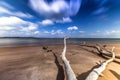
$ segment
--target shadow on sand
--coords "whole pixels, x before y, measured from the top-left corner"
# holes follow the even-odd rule
[[[55,58],[55,63],[58,69],[57,79],[55,80],[64,80],[65,77],[64,72],[63,66],[59,63],[58,59],[55,53],[53,53],[53,54]]]
[[[58,69],[58,71],[57,75],[56,80],[64,80],[65,78],[64,69],[62,65],[61,65],[55,52],[53,52],[53,50],[47,48],[49,47],[43,47],[43,49],[47,51],[48,52],[54,53],[53,54],[53,55],[55,59],[55,61],[54,61]]]
[[[78,75],[77,78],[79,80],[85,80],[86,78],[89,74],[94,68],[98,68],[100,66],[98,65],[95,66],[90,69],[90,70],[85,72]]]
[[[108,70],[119,80],[120,80],[120,75],[116,72],[112,70]]]
[[[90,50],[81,46],[80,47],[80,48],[89,52],[102,58],[107,60],[107,59],[111,58],[106,55],[105,54],[101,55],[99,53],[92,50]],[[112,61],[118,64],[120,64],[120,62],[116,60]]]

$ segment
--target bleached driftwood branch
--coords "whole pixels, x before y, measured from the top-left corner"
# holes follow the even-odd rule
[[[66,53],[66,40],[67,38],[65,36],[64,41],[64,48],[61,56],[64,63],[66,73],[67,79],[68,80],[77,80],[75,74],[72,69],[70,65],[68,60],[67,59],[65,55]]]
[[[105,48],[100,46],[99,44],[95,45],[89,45],[85,44],[87,45],[81,45],[84,46],[94,48],[98,51],[100,55],[104,55],[107,56],[112,57],[112,54],[110,54],[110,51]],[[120,55],[118,54],[116,54],[115,57],[116,58],[120,59]]]
[[[96,48],[98,52],[101,52],[99,53],[107,56],[112,57],[112,54],[110,54],[111,52],[105,48],[104,47],[100,47],[100,45],[98,45],[94,47]],[[117,55],[116,53],[115,58],[119,58],[120,60],[120,55],[118,53]]]
[[[85,80],[97,80],[100,74],[101,76],[102,74],[102,73],[106,68],[106,67],[108,64],[109,63],[113,61],[115,57],[115,53],[113,51],[115,47],[113,47],[111,52],[109,51],[112,55],[112,58],[109,59],[102,63],[101,63],[99,67],[92,70],[89,74]]]

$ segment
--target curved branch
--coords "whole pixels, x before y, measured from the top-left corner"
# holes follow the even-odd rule
[[[103,48],[98,45],[99,46],[94,46],[94,48],[96,48],[99,53],[103,55],[105,55],[109,57],[112,57],[112,54],[109,54],[112,52],[110,51],[105,48]],[[120,59],[120,55],[116,54],[115,57],[116,58]],[[113,47],[112,50],[113,53],[113,49],[116,47]]]
[[[92,70],[85,80],[97,80],[100,74],[101,76],[102,74],[102,73],[106,68],[106,67],[108,64],[109,63],[113,61],[115,57],[115,53],[113,51],[115,47],[113,47],[111,52],[109,51],[112,55],[112,58],[111,58],[100,64],[102,66],[99,66],[99,67]]]
[[[105,55],[109,57],[112,57],[112,54],[110,54],[110,51],[103,47],[103,49],[98,43],[96,46],[90,45],[80,45],[83,46],[90,47],[96,49],[99,53],[101,55]],[[115,57],[116,58],[120,59],[120,55],[118,54],[116,54]]]
[[[67,38],[65,36],[64,41],[64,47],[61,57],[62,55],[62,60],[64,63],[66,73],[67,79],[68,80],[77,80],[75,74],[72,69],[70,65],[68,60],[67,59],[65,55],[66,53],[66,40]]]

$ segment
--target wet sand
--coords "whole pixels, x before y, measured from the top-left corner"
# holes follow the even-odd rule
[[[39,46],[23,47],[12,47],[0,48],[0,80],[65,80],[65,77],[64,66],[60,56],[63,49],[63,45],[45,45],[45,47],[49,47],[47,49],[43,49],[43,46]],[[95,63],[98,61],[103,60],[103,61],[107,59],[100,56],[97,54],[98,52],[92,48],[90,48],[78,45],[71,44],[67,45],[67,51],[66,56],[67,58],[70,62],[72,68],[76,75],[78,79],[79,80],[85,80],[86,77],[93,68],[99,66]],[[120,59],[116,59],[118,60],[114,62],[112,62],[108,65],[106,70],[103,72],[104,76],[100,76],[98,80],[120,80]],[[120,54],[120,44],[107,44],[108,49],[111,49],[113,45],[114,47],[115,45],[115,52],[116,54]]]

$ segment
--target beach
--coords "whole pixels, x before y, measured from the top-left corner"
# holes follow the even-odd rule
[[[26,46],[12,47],[8,47],[0,48],[0,80],[65,80],[65,75],[64,66],[60,56],[62,52],[63,48],[63,44],[51,44],[51,45],[33,46]],[[95,49],[88,47],[82,46],[78,44],[68,44],[67,47],[67,51],[66,56],[69,61],[72,68],[76,75],[78,80],[85,80],[85,79],[91,70],[99,66],[95,63],[101,60],[104,61],[108,59],[102,57],[97,54],[98,53]],[[120,59],[116,59],[116,61],[114,62],[109,63],[106,69],[103,73],[104,76],[100,76],[98,80],[120,80]],[[120,44],[116,43],[104,43],[101,45],[104,45],[105,44],[110,51],[113,46],[117,47],[114,49],[115,54],[120,54]],[[45,48],[46,46],[47,48],[47,49]],[[92,45],[94,45],[93,43]]]

